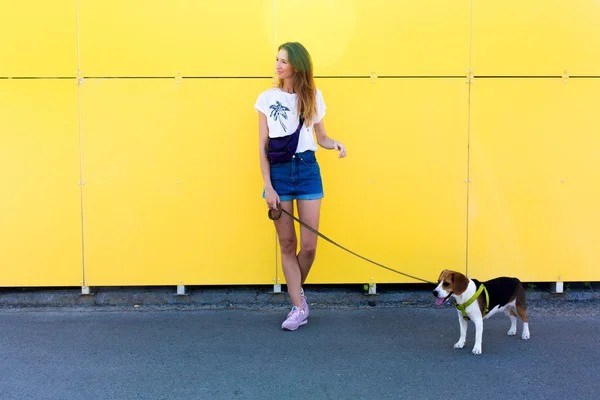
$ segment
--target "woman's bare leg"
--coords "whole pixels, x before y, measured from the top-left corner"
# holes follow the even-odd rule
[[[296,254],[297,248],[297,240],[293,218],[283,213],[279,219],[274,221],[275,226],[279,240],[281,251],[283,273],[285,277],[289,295],[294,305],[302,309],[302,303],[300,291],[301,287],[302,277],[301,271]],[[285,201],[280,203],[282,208],[291,214],[293,213],[293,201]]]
[[[316,256],[316,249],[318,236],[308,229],[303,226],[300,226],[301,247],[297,257],[297,261],[301,272],[301,285],[303,285],[307,278]],[[320,217],[321,199],[315,200],[297,200],[299,219],[318,231]]]

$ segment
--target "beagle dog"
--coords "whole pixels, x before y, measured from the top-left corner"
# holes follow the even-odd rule
[[[455,298],[455,305],[458,310],[458,316],[460,328],[460,337],[453,347],[459,349],[464,347],[469,319],[475,323],[475,343],[471,353],[478,355],[482,353],[483,320],[501,311],[511,319],[511,326],[507,334],[512,337],[517,331],[517,313],[523,322],[522,339],[528,340],[530,336],[526,306],[526,293],[518,278],[500,277],[484,282],[480,282],[455,271],[443,270],[438,280],[439,284],[432,294],[437,298],[436,305],[441,305],[451,297]]]

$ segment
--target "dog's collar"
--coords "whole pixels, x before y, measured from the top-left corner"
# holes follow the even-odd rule
[[[462,304],[455,303],[455,307],[462,312],[462,315],[465,320],[470,320],[466,312],[466,308],[469,306],[478,298],[482,291],[485,292],[486,299],[486,303],[485,308],[483,315],[484,317],[488,313],[489,301],[489,295],[487,290],[483,284],[480,284],[479,288],[473,296],[466,302]]]

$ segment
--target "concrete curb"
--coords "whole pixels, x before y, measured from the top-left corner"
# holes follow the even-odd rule
[[[47,288],[11,289],[4,288],[0,292],[0,308],[56,307],[65,308],[117,308],[142,306],[193,309],[217,309],[240,308],[254,309],[275,308],[288,308],[290,303],[287,293],[271,293],[271,287],[258,286],[254,287],[188,287],[187,295],[177,296],[175,287],[117,287],[98,288],[90,295],[81,295],[81,288],[51,289]],[[343,288],[323,286],[305,288],[310,307],[316,308],[347,307],[354,308],[380,306],[404,306],[433,307],[433,299],[430,290],[383,289],[377,295],[367,295],[354,288]],[[528,291],[528,302],[566,301],[570,302],[600,300],[600,291],[578,289],[568,291],[563,294],[554,294],[543,291]]]

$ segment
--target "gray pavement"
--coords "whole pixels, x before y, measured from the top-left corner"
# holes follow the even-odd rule
[[[308,324],[295,332],[283,332],[279,327],[286,313],[284,308],[224,308],[217,310],[184,310],[144,306],[115,308],[69,307],[56,310],[11,307],[0,310],[0,399],[340,399],[359,398],[392,399],[590,399],[600,396],[600,301],[560,301],[540,300],[530,302],[531,341],[506,336],[510,321],[501,314],[484,322],[483,356],[472,356],[474,328],[470,322],[466,349],[454,350],[453,343],[458,339],[458,324],[455,309],[446,305],[438,308],[406,302],[373,307],[341,307],[313,305]]]

